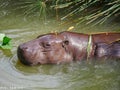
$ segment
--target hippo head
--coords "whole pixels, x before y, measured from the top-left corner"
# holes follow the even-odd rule
[[[68,49],[69,43],[69,41],[64,39],[64,37],[59,35],[51,34],[48,34],[40,36],[33,40],[27,42],[20,45],[19,46],[17,52],[18,57],[20,61],[24,64],[29,65],[45,64],[56,64],[68,62],[72,61],[73,58]]]

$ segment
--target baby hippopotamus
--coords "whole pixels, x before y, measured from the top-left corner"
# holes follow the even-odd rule
[[[67,63],[73,61],[91,59],[95,58],[96,59],[101,59],[105,58],[106,59],[111,58],[115,58],[120,59],[120,33],[109,33],[91,34],[90,35],[86,34],[79,33],[64,31],[66,32],[56,33],[51,33],[39,36],[33,40],[27,42],[20,45],[19,46],[17,52],[18,57],[20,61],[24,64],[28,65],[47,64],[54,64]]]

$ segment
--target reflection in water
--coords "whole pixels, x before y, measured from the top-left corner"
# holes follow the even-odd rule
[[[0,29],[0,33],[5,33],[10,37],[12,38],[13,48],[11,52],[4,50],[0,50],[0,90],[119,90],[120,86],[120,70],[119,72],[120,66],[120,61],[113,60],[105,61],[90,61],[89,63],[85,61],[78,62],[74,62],[69,64],[55,65],[41,65],[30,67],[31,66],[26,66],[20,63],[18,59],[16,54],[17,46],[22,43],[30,40],[37,37],[39,35],[44,33],[48,33],[52,31],[63,31],[70,27],[72,25],[65,25],[59,26],[62,22],[57,21],[53,19],[48,21],[45,23],[35,20],[24,21],[22,18],[18,17],[19,18],[12,17],[8,17],[1,21],[0,20],[0,25],[1,25]],[[117,30],[118,26],[114,27],[113,26],[109,27],[92,27],[86,26],[88,27],[78,26],[82,28],[75,28],[75,31],[84,33],[100,31],[108,31]]]

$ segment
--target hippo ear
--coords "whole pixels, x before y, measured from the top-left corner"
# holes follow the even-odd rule
[[[68,40],[64,40],[63,43],[65,45],[69,45],[69,41]]]
[[[67,48],[69,44],[69,41],[68,40],[64,40],[62,44],[62,46],[65,50],[66,52],[67,50]]]

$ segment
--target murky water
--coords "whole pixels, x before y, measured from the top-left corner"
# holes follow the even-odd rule
[[[19,44],[27,41],[37,37],[39,35],[44,33],[48,33],[54,31],[62,31],[67,30],[70,26],[74,26],[74,24],[65,23],[58,21],[54,19],[49,19],[49,20],[45,22],[32,18],[27,20],[25,19],[26,18],[13,16],[12,15],[4,18],[1,18],[0,23],[0,33],[4,33],[8,36],[12,38],[13,48],[11,51],[5,50],[0,50],[0,90],[120,90],[120,61],[113,60],[109,60],[105,61],[104,60],[98,61],[93,61],[85,62],[87,61],[78,62],[74,62],[69,64],[59,65],[40,65],[31,67],[21,64],[18,59],[16,53],[17,47]],[[80,25],[73,30],[74,31],[85,33],[108,31],[119,31],[120,26],[117,24],[111,24],[110,26],[106,25],[94,27]]]

